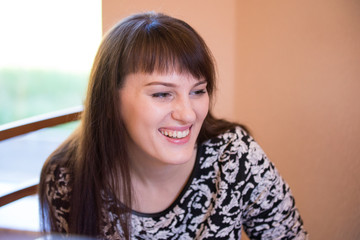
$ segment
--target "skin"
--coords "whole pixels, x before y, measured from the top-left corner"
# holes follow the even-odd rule
[[[127,142],[131,168],[131,174],[135,197],[134,209],[141,212],[152,213],[164,210],[174,201],[186,183],[192,171],[196,157],[196,140],[209,108],[209,98],[206,88],[206,80],[198,79],[189,74],[176,72],[164,74],[154,72],[153,74],[137,73],[126,76],[123,87],[119,90],[120,98],[121,116],[127,131]]]

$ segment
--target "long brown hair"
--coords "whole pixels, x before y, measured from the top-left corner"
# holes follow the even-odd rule
[[[130,222],[132,195],[130,174],[125,139],[126,130],[123,125],[120,115],[119,95],[118,90],[122,87],[125,76],[129,74],[138,72],[151,73],[155,71],[162,73],[173,71],[190,73],[198,79],[203,78],[207,80],[207,91],[212,99],[216,86],[215,81],[216,77],[213,56],[203,40],[193,28],[183,21],[163,14],[149,12],[131,16],[123,20],[109,31],[105,36],[100,46],[91,71],[87,95],[79,129],[49,157],[48,162],[57,161],[63,162],[72,171],[71,188],[70,212],[68,221],[70,233],[96,236],[100,234],[102,210],[106,200],[103,195],[115,197],[120,195],[122,199],[117,199],[121,204],[114,210],[119,218],[123,237],[128,239],[130,235]],[[198,144],[230,128],[236,124],[214,118],[209,111],[198,137]],[[56,231],[55,220],[45,192],[45,178],[49,164],[45,164],[42,173],[39,195],[43,213],[43,221],[52,231]]]

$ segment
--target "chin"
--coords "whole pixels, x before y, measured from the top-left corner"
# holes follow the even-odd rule
[[[170,156],[169,155],[165,162],[169,164],[177,165],[184,164],[190,161],[191,159],[192,161],[193,153],[192,151],[191,153],[185,155],[179,156],[179,155],[175,158],[174,159],[174,155]]]

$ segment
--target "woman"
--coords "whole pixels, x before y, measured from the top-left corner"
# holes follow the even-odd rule
[[[242,226],[251,239],[306,239],[306,234],[289,188],[257,144],[240,125],[213,118],[209,110],[215,87],[215,73],[212,55],[201,37],[185,22],[162,14],[146,13],[131,16],[118,24],[104,37],[94,62],[80,127],[49,158],[42,169],[39,194],[45,230],[110,239],[240,239]]]

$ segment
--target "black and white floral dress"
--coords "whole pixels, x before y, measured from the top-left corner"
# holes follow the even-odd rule
[[[132,239],[240,239],[242,227],[251,239],[307,239],[307,234],[303,228],[302,221],[289,188],[257,143],[244,131],[239,127],[235,128],[207,141],[198,147],[197,160],[191,176],[183,190],[177,199],[167,210],[154,214],[132,213]],[[46,178],[48,200],[56,215],[58,230],[62,232],[67,232],[67,222],[66,217],[69,211],[69,198],[71,194],[71,189],[68,184],[72,174],[67,169],[53,163]],[[107,239],[120,239],[121,231],[117,216],[110,211],[117,205],[110,202],[108,206],[104,206],[103,215],[102,238]]]

